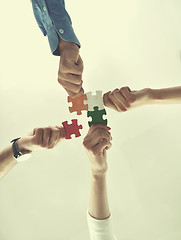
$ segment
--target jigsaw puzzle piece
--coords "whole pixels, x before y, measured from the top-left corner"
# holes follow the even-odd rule
[[[69,108],[70,113],[75,112],[77,112],[77,115],[81,115],[83,113],[80,111],[87,110],[88,110],[88,106],[87,104],[85,105],[83,101],[88,99],[87,98],[86,94],[85,93],[84,95],[83,95],[80,97],[74,99],[69,96],[68,97],[68,102],[72,102],[72,106],[70,107]]]
[[[87,113],[87,117],[92,117],[92,121],[90,121],[88,122],[89,126],[89,127],[93,124],[98,124],[98,123],[107,125],[107,119],[104,120],[102,117],[104,116],[102,115],[106,115],[106,113],[105,109],[101,110],[98,110],[98,106],[95,106],[94,109],[94,111],[88,111]]]
[[[88,92],[86,93],[87,99],[88,100],[84,100],[84,104],[88,104],[88,111],[94,111],[94,107],[97,106],[99,110],[105,109],[104,108],[103,99],[102,95],[102,91],[96,91],[96,94],[94,95],[92,95],[92,92]]]
[[[81,135],[79,131],[81,129],[83,129],[82,125],[78,125],[77,120],[78,119],[72,119],[71,121],[73,122],[70,124],[69,125],[67,121],[62,122],[63,128],[64,126],[66,133],[66,137],[64,138],[68,139],[71,139],[71,135],[74,134],[75,134],[75,137],[80,137]]]

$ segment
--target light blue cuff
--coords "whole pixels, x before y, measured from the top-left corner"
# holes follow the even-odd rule
[[[78,45],[79,49],[81,47],[80,43],[77,38],[71,25],[71,24],[65,21],[58,26],[52,25],[47,28],[47,34],[50,47],[51,51],[53,55],[60,56],[59,44],[59,40],[58,35],[65,41],[72,42]]]

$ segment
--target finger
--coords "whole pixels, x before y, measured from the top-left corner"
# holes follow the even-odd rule
[[[79,65],[77,65],[74,61],[72,67],[69,72],[73,74],[80,75],[82,74],[83,70],[83,66]]]
[[[109,140],[109,141],[111,140],[111,136],[108,132],[102,131],[99,129],[98,130],[93,132],[93,134],[88,137],[90,138],[88,138],[83,142],[84,146],[85,146],[89,149],[96,146],[98,144],[105,139]]]
[[[103,124],[93,124],[90,128],[88,132],[88,133],[84,139],[83,145],[84,144],[85,144],[91,141],[91,139],[95,138],[96,134],[98,134],[98,136],[102,136],[102,134],[106,134],[106,135],[108,139],[112,138],[112,137],[109,131],[110,128]]]
[[[108,148],[109,149],[112,145],[110,141],[106,139],[105,139],[102,141],[92,149],[92,151],[94,155],[98,155],[102,154],[104,149]]]
[[[126,99],[119,90],[115,91],[113,93],[114,97],[118,100],[116,101],[120,102],[125,108],[129,108],[130,106],[129,101],[128,103]]]
[[[72,91],[65,89],[69,96],[74,99],[79,97],[83,95],[84,93],[84,91],[82,87],[78,93],[73,93]]]
[[[53,128],[52,131],[51,137],[49,143],[49,147],[47,148],[52,148],[56,146],[60,140],[60,130],[57,128]]]
[[[102,126],[98,127],[93,127],[89,133],[88,133],[84,139],[84,142],[88,141],[88,142],[92,140],[93,139],[95,139],[97,134],[100,136],[103,136],[101,135],[106,134],[108,138],[111,138],[111,134],[106,127],[102,128]],[[97,125],[96,123],[95,125]]]
[[[81,65],[77,65],[75,61],[73,60],[67,60],[65,59],[64,61],[60,61],[60,68],[62,73],[70,73],[78,75],[81,75],[83,71],[83,66]]]
[[[136,91],[131,92],[130,88],[128,87],[121,87],[123,88],[119,88],[121,89],[119,90],[125,98],[129,103],[133,103],[136,99],[135,94],[132,94]]]
[[[117,108],[114,104],[108,97],[109,93],[111,93],[111,91],[108,92],[103,95],[103,101],[105,106],[109,108],[111,108],[117,111],[118,111]]]
[[[43,138],[42,147],[47,148],[48,148],[50,139],[51,137],[52,132],[50,127],[46,127],[48,128],[44,128],[43,133]]]
[[[63,87],[64,88],[67,90],[68,90],[74,93],[79,93],[82,87],[82,82],[80,85],[76,85],[72,83],[65,81],[59,80],[59,82]]]
[[[111,100],[114,104],[119,112],[126,111],[128,110],[115,98],[114,93],[115,90],[108,95],[109,100],[110,98]]]
[[[84,139],[88,138],[92,133],[93,131],[99,128],[104,129],[106,132],[106,130],[110,130],[110,129],[107,125],[103,124],[92,124],[94,125],[90,125],[92,126],[90,127],[88,132]]]
[[[76,85],[78,85],[82,84],[82,75],[77,75],[69,73],[65,73],[59,72],[58,77],[58,82],[61,81],[66,81],[72,83]]]
[[[35,128],[33,131],[34,135],[32,139],[33,144],[37,145],[41,145],[42,144],[43,134],[43,129],[41,128]]]

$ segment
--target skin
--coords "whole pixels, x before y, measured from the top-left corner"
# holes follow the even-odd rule
[[[178,87],[167,88],[159,89],[155,89],[147,88],[137,91],[131,91],[129,87],[123,87],[119,89],[116,89],[111,92],[111,91],[105,93],[103,97],[104,105],[119,112],[124,112],[130,109],[141,106],[151,104],[181,104],[181,88],[180,86]]]
[[[82,96],[84,93],[82,86],[83,81],[82,80],[83,66],[83,62],[79,54],[79,48],[75,43],[67,42],[61,39],[59,39],[59,46],[61,55],[60,59],[58,75],[58,81],[60,85],[64,88],[70,97],[75,98]]]
[[[108,169],[107,160],[107,156],[106,151],[110,148],[112,144],[111,143],[112,138],[110,132],[109,133],[110,127],[109,129],[106,125],[100,124],[96,124],[91,126],[88,132],[88,133],[84,139],[83,144],[85,148],[90,162],[92,175],[90,196],[89,207],[88,211],[91,216],[96,219],[101,220],[108,218],[110,216],[110,212],[108,200],[106,180],[106,174]]]
[[[56,126],[56,127],[35,128],[32,132],[25,136],[20,138],[17,142],[20,152],[25,153],[25,154],[39,149],[51,149],[55,147],[59,142],[65,138],[65,132],[64,128]],[[10,145],[2,151],[0,153],[0,179],[8,173],[18,162],[14,158],[13,156],[12,145]]]

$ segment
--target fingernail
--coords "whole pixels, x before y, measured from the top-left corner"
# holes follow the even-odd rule
[[[107,129],[110,130],[111,130],[111,128],[107,126]]]

